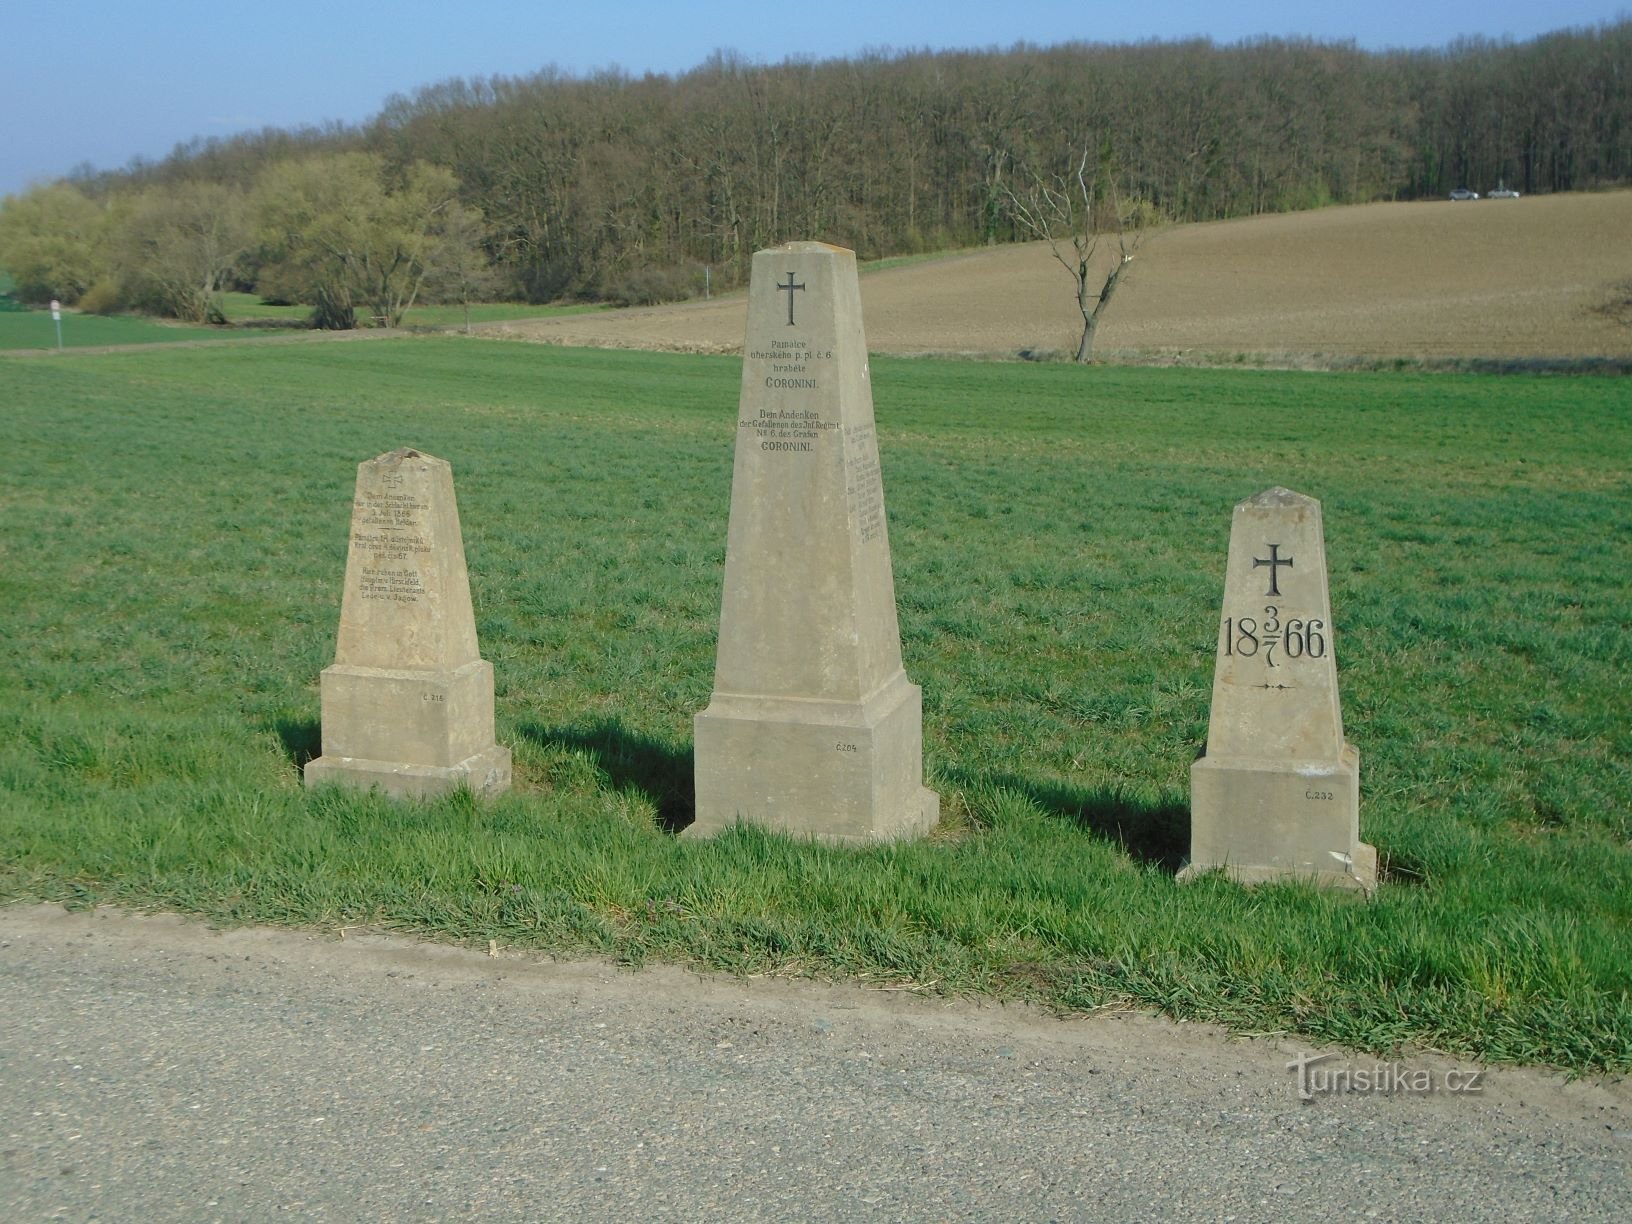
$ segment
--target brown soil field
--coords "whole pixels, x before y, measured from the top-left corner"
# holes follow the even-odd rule
[[[1632,190],[1472,202],[1386,203],[1175,227],[1148,234],[1101,324],[1095,356],[1122,360],[1521,359],[1627,358],[1632,347]],[[869,347],[879,353],[1013,356],[1023,351],[1074,350],[1079,331],[1070,277],[1042,243],[989,248],[863,274],[861,285]],[[738,352],[745,328],[745,297],[736,294],[711,301],[489,326],[485,331],[550,343],[705,352]]]

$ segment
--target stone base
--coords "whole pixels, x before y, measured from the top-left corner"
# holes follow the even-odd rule
[[[347,757],[323,756],[306,763],[304,777],[306,786],[339,785],[361,790],[377,789],[394,798],[434,798],[464,786],[477,794],[498,795],[510,789],[512,775],[510,749],[494,744],[486,750],[452,766],[426,766]]]
[[[391,795],[431,796],[465,784],[479,793],[496,794],[509,789],[511,774],[510,750],[495,744],[493,671],[490,663],[477,659],[452,670],[389,669],[337,664],[325,669],[321,677],[322,756],[306,765],[305,783],[338,782],[365,788],[376,786]]]
[[[1307,880],[1319,886],[1373,892],[1376,887],[1376,850],[1358,839],[1358,753],[1345,744],[1340,761],[1297,764],[1256,760],[1202,757],[1192,765],[1192,842],[1190,862],[1178,875],[1181,883],[1217,869],[1243,885],[1293,878]]]
[[[684,832],[691,837],[710,837],[740,821],[829,843],[865,843],[920,836],[939,823],[939,796],[922,785],[921,690],[900,673],[863,703],[714,694],[709,706],[695,717],[696,821]]]

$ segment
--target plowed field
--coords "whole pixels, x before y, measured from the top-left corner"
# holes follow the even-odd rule
[[[1232,360],[1237,357],[1510,358],[1626,357],[1632,348],[1632,191],[1501,200],[1379,204],[1170,228],[1147,236],[1101,324],[1096,352],[1105,357]],[[1078,333],[1071,278],[1041,243],[976,251],[863,275],[862,292],[869,345],[877,353],[1013,355],[1024,350],[1073,350]],[[737,351],[744,331],[745,298],[740,293],[717,300],[493,326],[490,330],[553,343],[711,352]]]

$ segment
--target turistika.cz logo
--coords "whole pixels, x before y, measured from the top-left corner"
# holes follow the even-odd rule
[[[1421,1095],[1437,1093],[1478,1094],[1483,1090],[1483,1071],[1452,1068],[1439,1073],[1427,1068],[1410,1068],[1396,1062],[1374,1064],[1368,1067],[1340,1066],[1320,1066],[1327,1060],[1337,1056],[1332,1053],[1319,1054],[1299,1054],[1285,1069],[1296,1072],[1299,1098],[1311,1102],[1318,1095],[1346,1093],[1374,1095]]]

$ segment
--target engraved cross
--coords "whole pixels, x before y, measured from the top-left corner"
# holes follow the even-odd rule
[[[1253,558],[1253,568],[1264,566],[1270,567],[1270,584],[1266,596],[1281,596],[1278,586],[1278,567],[1283,566],[1291,568],[1294,564],[1294,560],[1290,557],[1282,559],[1278,557],[1279,544],[1269,544],[1270,557],[1266,559]]]
[[[789,291],[788,308],[788,326],[795,326],[794,309],[794,290],[802,291],[807,287],[802,283],[795,283],[795,274],[790,270],[787,275],[787,283],[775,286],[780,291]]]

